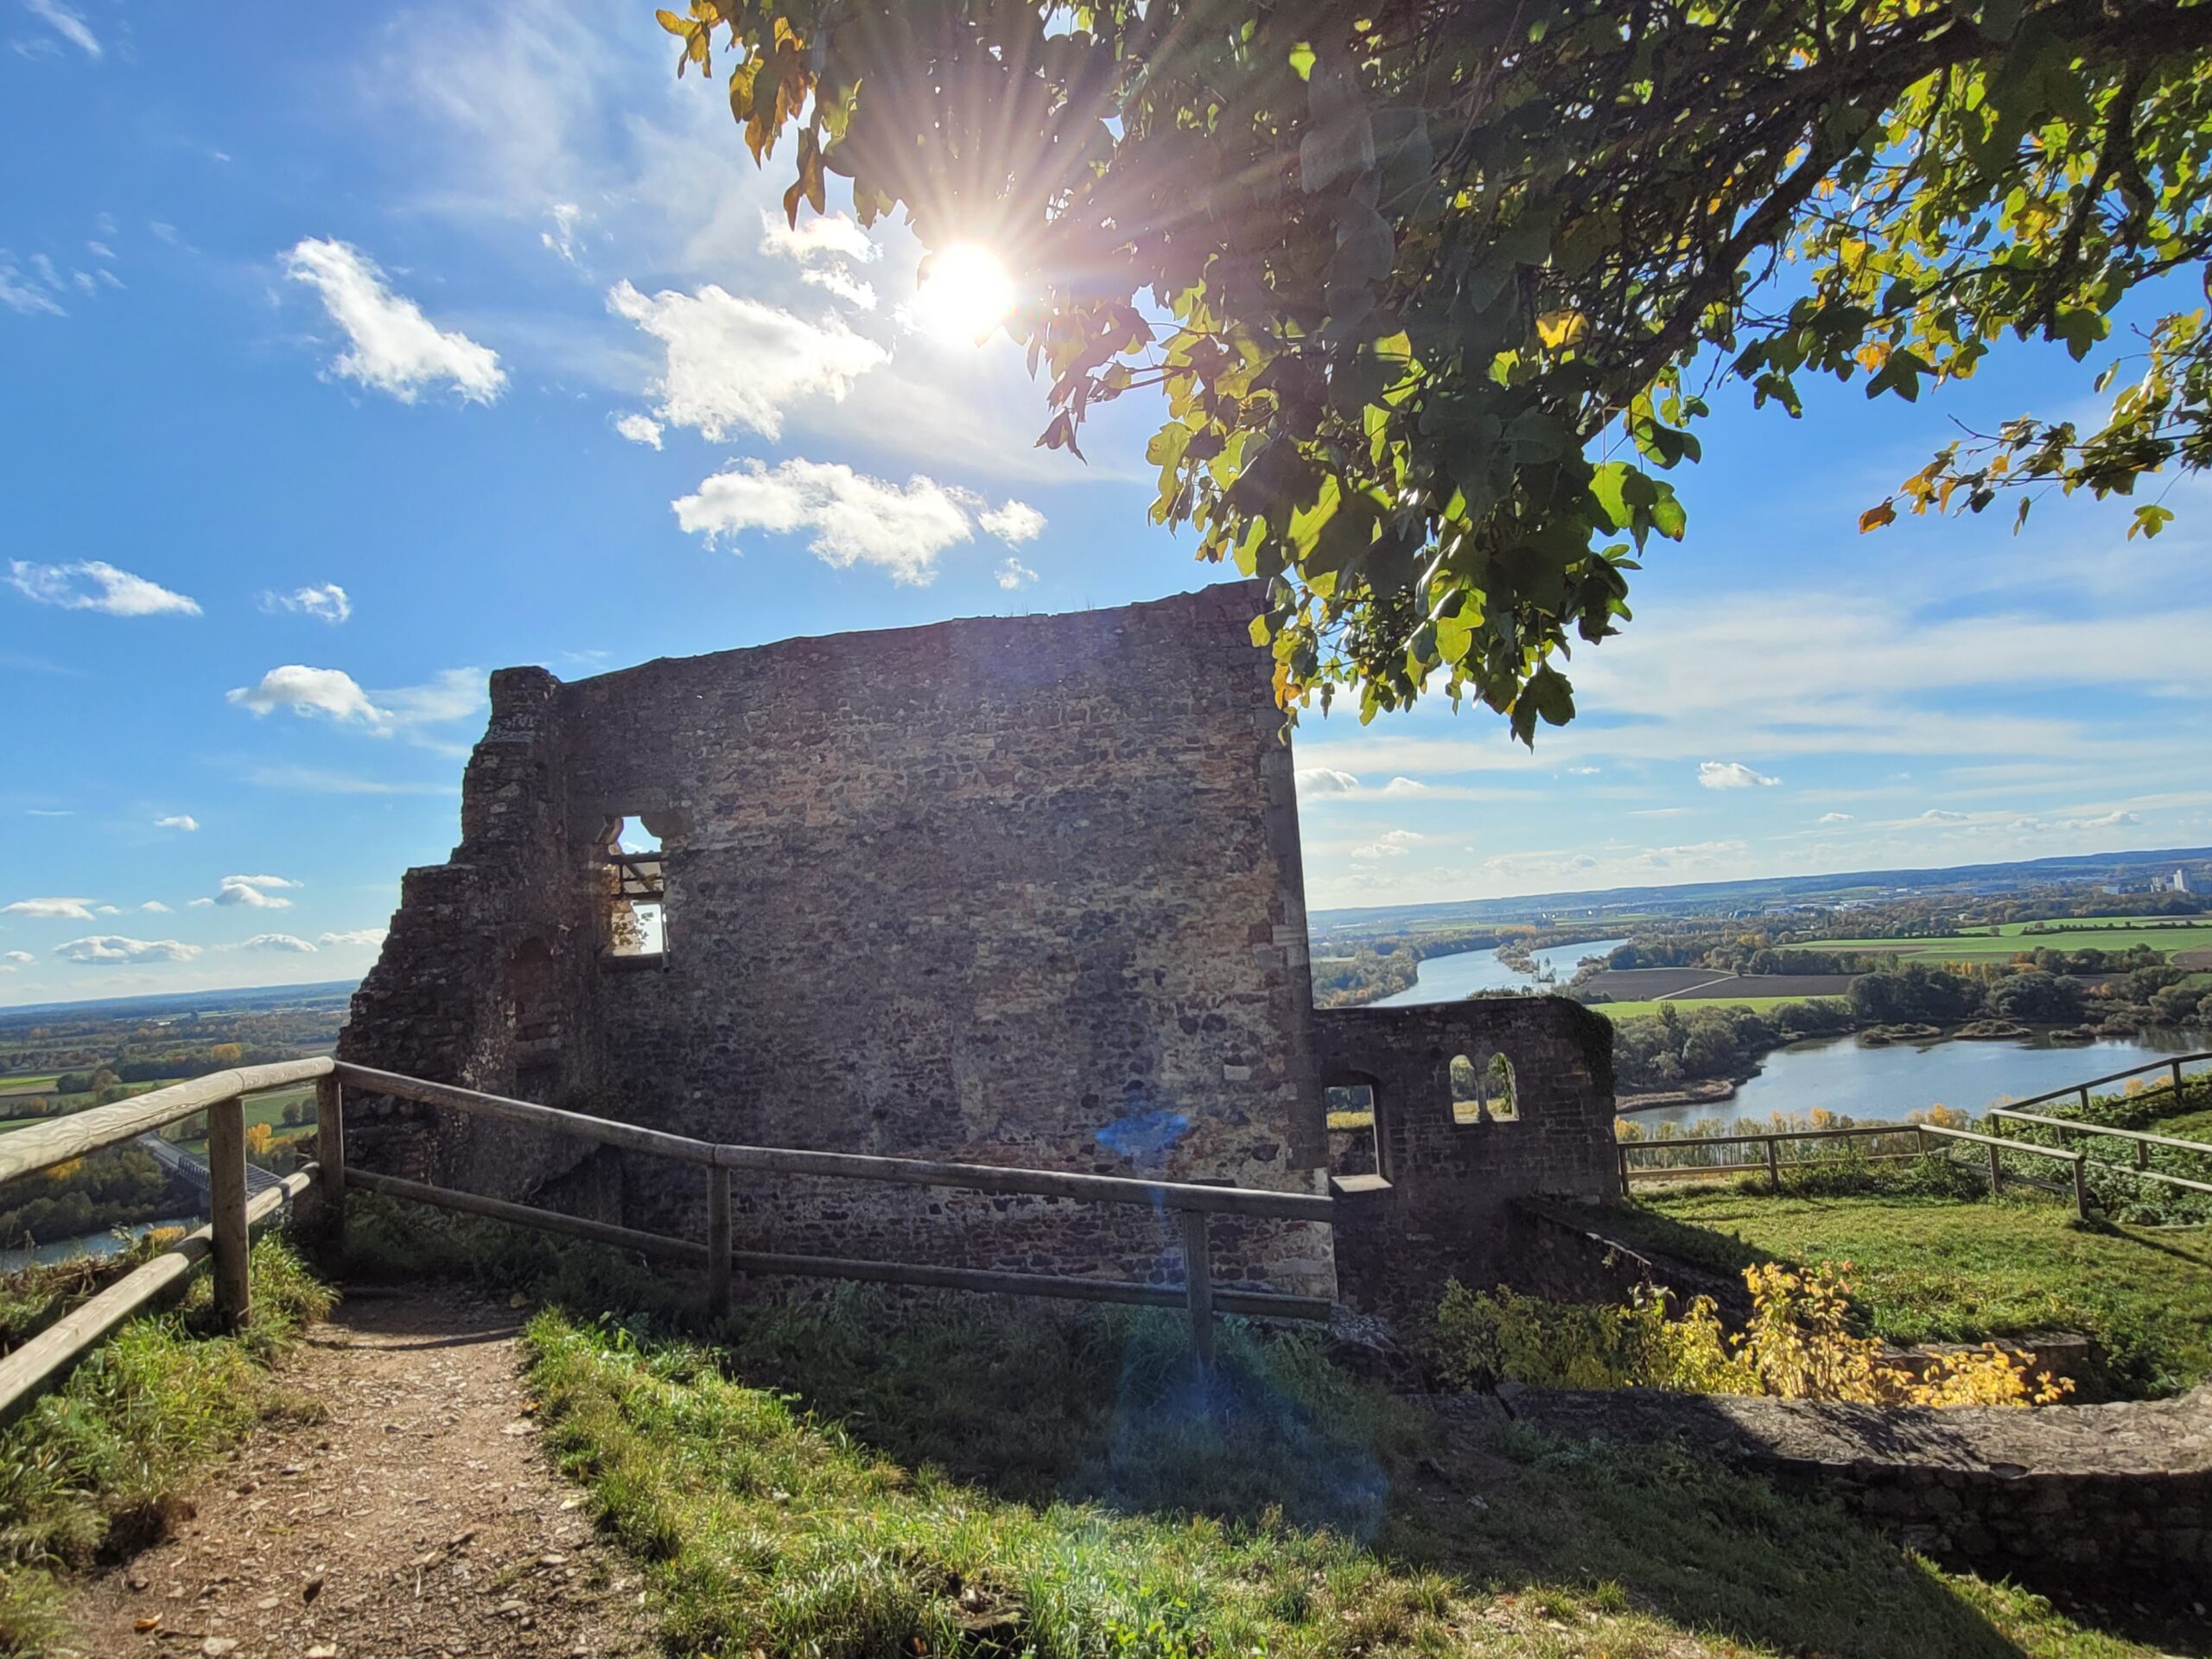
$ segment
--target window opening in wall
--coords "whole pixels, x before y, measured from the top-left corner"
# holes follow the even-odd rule
[[[1452,1057],[1450,1065],[1450,1094],[1452,1121],[1457,1124],[1468,1125],[1480,1122],[1483,1117],[1482,1099],[1483,1072],[1465,1053]]]
[[[1326,1086],[1324,1091],[1330,1150],[1330,1170],[1332,1176],[1372,1176],[1380,1174],[1374,1085],[1358,1081]]]
[[[608,955],[626,957],[656,957],[665,954],[666,925],[663,851],[658,839],[634,820],[615,820],[603,838],[607,904],[606,946]]]
[[[1517,1084],[1511,1062],[1502,1052],[1491,1055],[1485,1069],[1485,1108],[1492,1121],[1510,1122],[1518,1120]]]
[[[1452,1116],[1455,1124],[1471,1125],[1485,1121],[1510,1122],[1518,1120],[1516,1085],[1511,1064],[1503,1053],[1493,1053],[1480,1064],[1464,1054],[1454,1056],[1450,1065]]]

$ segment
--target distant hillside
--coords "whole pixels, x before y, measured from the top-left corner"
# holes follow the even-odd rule
[[[2161,869],[2186,867],[2194,879],[2212,868],[2212,848],[2103,853],[1936,868],[1871,870],[1815,876],[1791,876],[1522,895],[1508,898],[1313,911],[1309,918],[1313,933],[1344,938],[1514,922],[1599,922],[1629,915],[1720,912],[1796,905],[1829,905],[1947,889],[1977,894],[2057,881],[2141,880]]]

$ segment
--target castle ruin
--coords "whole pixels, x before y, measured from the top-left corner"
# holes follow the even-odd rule
[[[1249,1220],[1223,1229],[1213,1267],[1226,1283],[1386,1306],[1446,1277],[1510,1278],[1512,1201],[1539,1193],[1615,1195],[1609,1031],[1591,1012],[1552,997],[1320,1012],[1312,1006],[1297,803],[1267,654],[1249,640],[1257,585],[1234,583],[1156,602],[1068,615],[971,620],[666,659],[569,683],[536,667],[494,673],[489,728],[467,766],[461,843],[448,863],[410,870],[380,959],[355,998],[340,1058],[707,1139],[1337,1194],[1336,1223]],[[737,1235],[752,1249],[1070,1274],[1172,1279],[1179,1262],[1172,1218],[1058,1202],[790,1178],[747,1179],[734,1196]],[[694,1236],[703,1196],[681,1169],[513,1126],[383,1102],[354,1116],[359,1163],[465,1190]],[[1331,1103],[1374,1109],[1364,1160],[1331,1159]]]

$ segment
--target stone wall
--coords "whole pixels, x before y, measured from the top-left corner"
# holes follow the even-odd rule
[[[1634,1392],[1591,1393],[1516,1389],[1500,1389],[1513,1416],[1572,1440],[1601,1437],[1637,1444],[1669,1437],[1841,1499],[1901,1542],[1948,1561],[2024,1579],[2121,1583],[2145,1577],[2170,1584],[2177,1572],[2200,1579],[2212,1566],[2212,1389],[2171,1401],[2034,1408],[1895,1409],[1790,1401]]]
[[[1425,1318],[1451,1278],[1476,1286],[1513,1281],[1516,1250],[1515,1200],[1539,1194],[1608,1200],[1619,1192],[1613,1141],[1610,1025],[1586,1008],[1559,997],[1512,997],[1421,1006],[1322,1010],[1315,1013],[1315,1054],[1323,1085],[1366,1084],[1374,1102],[1376,1172],[1338,1179],[1337,1270],[1347,1300],[1361,1306]],[[1452,1061],[1463,1056],[1482,1077],[1499,1054],[1511,1065],[1513,1099],[1454,1103]]]
[[[588,1092],[599,1113],[708,1139],[1321,1191],[1326,1145],[1312,1062],[1303,887],[1290,755],[1271,696],[1269,659],[1248,638],[1258,596],[1238,583],[1149,605],[1059,617],[977,620],[657,662],[568,685],[525,670],[495,681],[494,728],[471,763],[454,862],[411,874],[391,938],[348,1027],[346,1057],[563,1103]],[[759,1179],[736,1192],[741,1237],[756,1248],[940,1258],[975,1265],[1169,1276],[1180,1270],[1173,1230],[1155,1216],[906,1189]],[[649,960],[607,957],[601,846],[613,820],[641,822],[662,840],[667,949]],[[1326,1230],[1309,1224],[1218,1224],[1222,1276],[1313,1294],[1334,1291]],[[632,1224],[694,1230],[703,1203],[692,1171],[623,1159],[620,1207]],[[503,1166],[478,1131],[407,1154],[442,1180],[512,1194],[543,1185],[542,1160]]]
[[[462,841],[448,864],[409,872],[391,934],[340,1041],[344,1058],[714,1141],[1166,1178],[1301,1192],[1330,1192],[1322,1084],[1356,1075],[1379,1086],[1381,1176],[1344,1191],[1340,1224],[1216,1221],[1213,1268],[1224,1282],[1326,1296],[1344,1291],[1364,1306],[1433,1302],[1445,1278],[1491,1274],[1506,1252],[1503,1206],[1523,1192],[1611,1195],[1610,1027],[1586,1009],[1544,998],[1324,1014],[1312,1008],[1293,760],[1271,694],[1271,659],[1248,635],[1262,593],[1247,582],[1116,611],[965,621],[664,660],[566,685],[537,668],[494,675],[491,726],[464,779]],[[741,1244],[758,1249],[1177,1281],[1183,1270],[1178,1228],[1150,1211],[821,1179],[743,1179],[733,1195]],[[671,1233],[703,1236],[704,1182],[696,1170],[387,1102],[360,1102],[351,1114],[363,1165]],[[665,948],[648,957],[620,951],[607,847],[624,823],[659,840]],[[1449,1059],[1507,1058],[1520,1104],[1513,1121],[1452,1122]]]

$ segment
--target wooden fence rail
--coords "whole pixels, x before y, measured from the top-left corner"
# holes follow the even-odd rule
[[[1915,1136],[1920,1149],[1911,1153],[1873,1155],[1868,1161],[1895,1161],[1927,1155],[1926,1136],[1986,1145],[1993,1190],[2000,1190],[2005,1179],[2000,1160],[2001,1152],[2026,1153],[2072,1165],[2073,1191],[2078,1214],[2086,1217],[2089,1211],[2082,1154],[1927,1123],[1913,1122],[1675,1140],[1618,1142],[1617,1148],[1624,1192],[1635,1179],[1692,1179],[1719,1174],[1765,1171],[1775,1191],[1781,1190],[1780,1143],[1802,1140]],[[1764,1144],[1766,1153],[1765,1162],[1714,1165],[1631,1166],[1630,1154],[1644,1149],[1719,1147]]]
[[[207,1119],[211,1222],[0,1359],[0,1421],[59,1379],[94,1344],[210,1260],[218,1318],[234,1326],[248,1316],[250,1231],[293,1199],[314,1193],[314,1224],[334,1242],[342,1241],[346,1192],[353,1187],[697,1264],[707,1268],[709,1307],[728,1308],[734,1270],[1186,1309],[1199,1364],[1211,1368],[1217,1313],[1325,1321],[1332,1311],[1327,1299],[1221,1287],[1213,1282],[1209,1224],[1212,1215],[1329,1223],[1334,1202],[1325,1196],[996,1166],[715,1143],[321,1058],[219,1071],[0,1137],[0,1182],[35,1173],[204,1112]],[[730,1181],[734,1171],[819,1176],[1135,1206],[1176,1217],[1184,1282],[1173,1285],[746,1250],[734,1247]],[[347,1166],[344,1128],[344,1089],[349,1088],[459,1110],[695,1165],[707,1175],[708,1239],[700,1242],[601,1223]],[[316,1159],[280,1184],[248,1198],[242,1096],[310,1080],[317,1089]]]
[[[2130,1130],[2044,1116],[2012,1108],[1992,1108],[1989,1116],[1999,1128],[2005,1122],[2017,1122],[2066,1132],[2121,1141],[2132,1144],[2135,1152],[2133,1166],[2097,1160],[2101,1166],[2157,1183],[2212,1193],[2212,1182],[2193,1179],[2149,1167],[2148,1158],[2152,1147],[2164,1147],[2212,1158],[2212,1145],[2152,1132]],[[2030,1143],[2006,1142],[2011,1146],[2023,1146]]]

